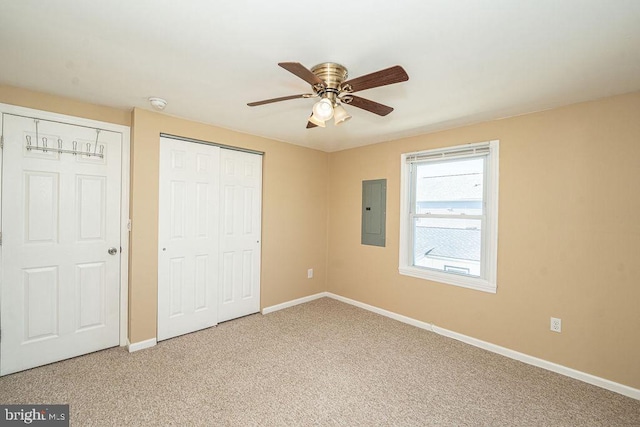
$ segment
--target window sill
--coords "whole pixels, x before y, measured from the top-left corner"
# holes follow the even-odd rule
[[[483,279],[439,272],[415,267],[402,266],[398,268],[400,274],[417,278],[466,288],[491,293],[496,293],[496,283]]]

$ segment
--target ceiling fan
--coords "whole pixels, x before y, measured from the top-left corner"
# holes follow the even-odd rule
[[[253,102],[246,104],[252,107],[282,101],[301,98],[321,98],[314,105],[306,127],[313,128],[318,126],[325,127],[325,122],[333,117],[336,126],[352,118],[341,105],[345,104],[360,108],[381,116],[387,116],[394,108],[354,95],[352,93],[382,86],[407,81],[409,77],[404,69],[398,65],[365,75],[351,80],[347,80],[348,74],[347,68],[339,64],[330,62],[319,64],[310,69],[297,62],[283,62],[278,65],[310,84],[312,88],[312,93],[293,95]]]

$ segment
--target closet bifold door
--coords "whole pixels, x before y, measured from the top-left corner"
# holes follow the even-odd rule
[[[220,185],[219,170],[221,149],[216,146],[160,137],[160,148],[158,258],[158,325],[157,340],[163,340],[216,325],[218,321],[219,233],[219,203]]]
[[[260,271],[261,249],[261,205],[262,183],[262,155],[226,149],[221,149],[221,196],[220,200],[221,218],[220,241],[220,277],[218,322],[221,322],[258,312],[260,308]]]
[[[260,302],[262,155],[162,136],[160,143],[158,281],[158,341],[209,327],[221,322],[259,312]]]

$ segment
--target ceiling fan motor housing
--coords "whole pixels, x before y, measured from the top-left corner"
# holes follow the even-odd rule
[[[340,93],[340,86],[348,78],[348,72],[347,68],[339,64],[330,62],[326,62],[317,65],[310,69],[312,73],[325,82],[326,87],[317,86],[313,86],[314,92],[321,96],[325,95],[334,103],[336,102],[336,98]]]

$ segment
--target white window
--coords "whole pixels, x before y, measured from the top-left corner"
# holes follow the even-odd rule
[[[400,253],[399,270],[401,274],[489,292],[496,292],[497,253],[498,177],[498,140],[480,143],[412,153],[402,155],[400,242]]]

